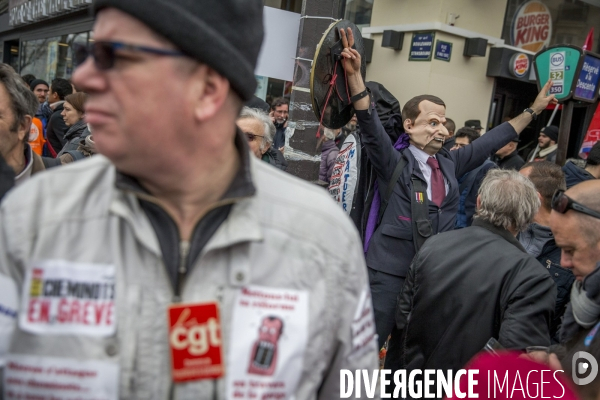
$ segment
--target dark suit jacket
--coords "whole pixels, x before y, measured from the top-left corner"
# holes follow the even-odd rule
[[[373,269],[397,276],[405,277],[409,266],[415,254],[411,221],[411,204],[412,176],[425,181],[417,162],[408,148],[402,152],[395,150],[375,111],[362,110],[356,112],[361,131],[362,141],[377,176],[380,195],[382,199],[400,157],[405,157],[407,164],[398,182],[394,183],[395,187],[382,220],[372,236],[366,256],[367,265]],[[480,166],[489,154],[496,151],[518,136],[510,124],[505,123],[488,132],[483,136],[469,145],[451,152],[443,148],[437,155],[440,168],[449,185],[449,191],[441,207],[430,202],[428,208],[434,234],[454,229],[455,219],[458,208],[459,197],[457,177],[462,175]]]

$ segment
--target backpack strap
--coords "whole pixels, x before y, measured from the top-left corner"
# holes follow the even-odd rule
[[[399,162],[396,166],[391,178],[386,189],[385,196],[381,200],[381,205],[379,210],[377,224],[380,224],[390,199],[393,192],[394,187],[401,175],[403,170],[407,163],[405,157],[401,154]]]
[[[431,222],[429,218],[428,206],[427,188],[421,179],[413,175],[411,178],[412,183],[411,200],[411,212],[413,231],[413,241],[416,253],[417,253],[425,241],[433,234],[433,230]]]

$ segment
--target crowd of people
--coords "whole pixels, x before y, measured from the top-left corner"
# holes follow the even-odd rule
[[[340,397],[340,370],[351,370],[460,370],[489,345],[514,352],[571,376],[572,358],[582,350],[600,357],[600,158],[600,142],[593,147],[586,161],[572,160],[561,166],[556,164],[558,129],[550,125],[539,132],[538,147],[524,160],[517,154],[520,133],[551,104],[557,104],[548,82],[524,112],[484,133],[480,120],[468,120],[460,129],[446,114],[446,103],[435,95],[418,95],[403,105],[379,83],[363,81],[352,30],[340,30],[343,64],[355,114],[343,129],[323,128],[318,185],[287,174],[289,100],[277,97],[270,105],[253,95],[256,85],[254,74],[263,34],[260,0],[210,2],[211,14],[205,13],[206,1],[156,2],[149,13],[142,0],[95,0],[94,40],[71,81],[57,77],[50,84],[33,76],[19,76],[9,65],[0,65],[0,359],[5,397],[64,394],[65,386],[55,385],[53,371],[74,371],[64,384],[77,385],[97,398],[243,398],[332,399]],[[352,210],[342,210],[321,186],[328,187],[345,141],[351,139],[360,149]],[[580,398],[596,399],[600,394],[600,378],[578,389]],[[27,374],[41,366],[33,386]]]

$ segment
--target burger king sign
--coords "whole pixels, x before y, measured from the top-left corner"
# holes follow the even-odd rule
[[[529,1],[521,6],[515,14],[512,24],[511,35],[511,41],[513,46],[534,52],[538,52],[544,48],[549,46],[552,33],[552,20],[550,12],[546,5],[539,1]]]

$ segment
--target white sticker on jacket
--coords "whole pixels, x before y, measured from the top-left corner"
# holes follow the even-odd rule
[[[350,357],[359,357],[367,351],[373,351],[377,347],[376,342],[377,338],[372,307],[372,300],[370,290],[363,290],[359,299],[358,306],[355,313],[351,327],[352,335],[352,348]]]
[[[119,364],[97,361],[81,361],[73,359],[10,354],[4,372],[4,399],[28,399],[99,400],[110,400],[118,398]]]
[[[11,339],[16,325],[18,302],[18,298],[16,284],[9,278],[3,275],[0,275],[0,369],[5,365],[5,356],[9,349]]]
[[[233,321],[229,339],[228,362],[226,369],[227,379],[227,399],[287,399],[292,398],[298,384],[303,368],[303,360],[308,338],[308,306],[309,292],[285,289],[277,289],[255,286],[248,286],[241,289],[236,299],[233,314]]]
[[[115,292],[115,267],[111,265],[74,263],[60,260],[50,260],[37,263],[27,270],[23,291],[22,307],[19,317],[19,325],[22,330],[37,334],[77,334],[97,336],[109,336],[114,334],[116,330],[116,311],[114,302]]]

